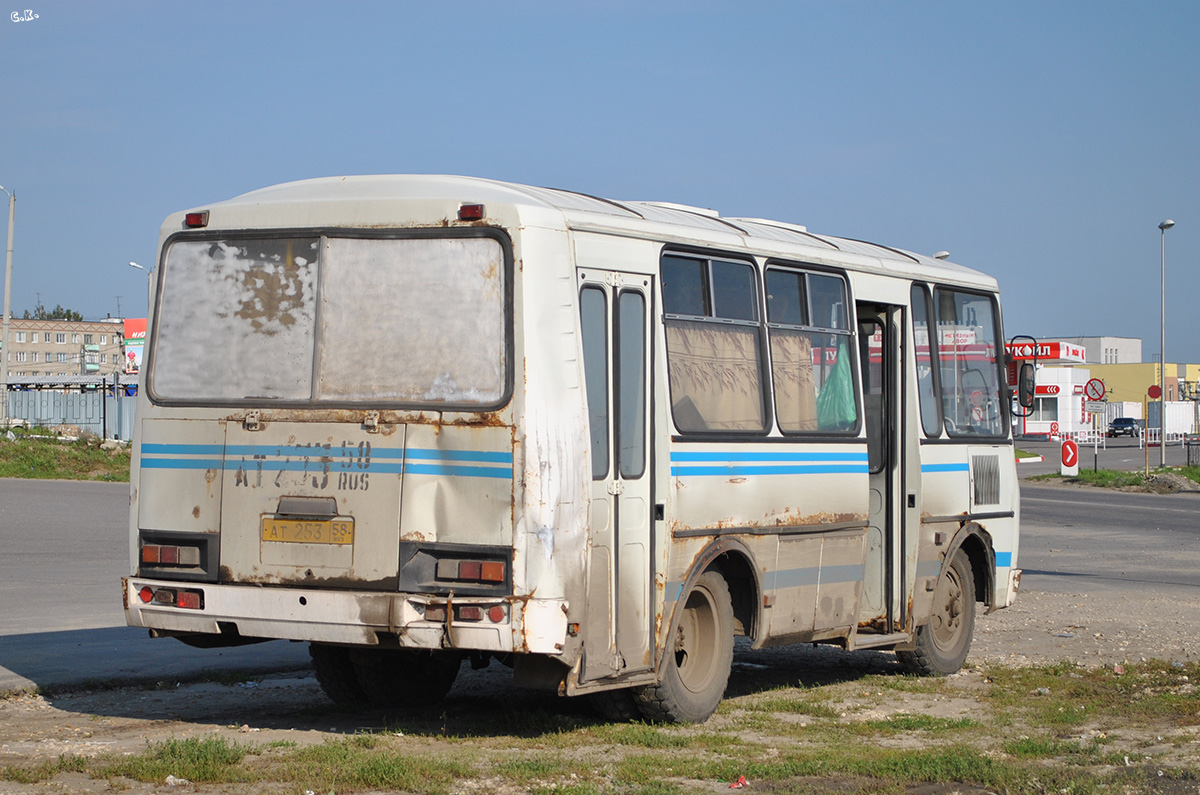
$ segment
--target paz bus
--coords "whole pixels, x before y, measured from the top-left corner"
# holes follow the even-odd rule
[[[968,653],[977,615],[1009,606],[1018,592],[1019,503],[997,282],[968,268],[890,247],[810,232],[803,226],[666,203],[611,200],[573,192],[453,176],[362,176],[295,181],[172,215],[162,225],[131,466],[130,573],[123,581],[127,623],[201,648],[282,639],[308,642],[319,685],[335,702],[416,705],[443,698],[464,662],[509,664],[518,684],[595,697],[611,715],[680,722],[705,721],[724,695],[737,635],[757,648],[800,642],[894,651],[912,671],[938,675],[958,670]]]

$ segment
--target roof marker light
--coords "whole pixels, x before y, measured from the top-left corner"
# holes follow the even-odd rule
[[[184,226],[188,228],[203,228],[207,226],[209,218],[209,211],[202,211],[200,212],[190,212],[185,214],[184,222]]]
[[[484,205],[480,204],[462,204],[458,211],[458,220],[463,221],[473,221],[482,220],[484,213]]]

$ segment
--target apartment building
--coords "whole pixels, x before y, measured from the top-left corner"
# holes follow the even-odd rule
[[[23,376],[66,375],[111,375],[124,371],[124,321],[115,318],[98,321],[40,320],[13,317],[10,322],[10,350],[6,352],[10,382]]]

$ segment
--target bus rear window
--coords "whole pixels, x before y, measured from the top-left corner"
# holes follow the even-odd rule
[[[167,251],[149,377],[150,394],[162,401],[231,403],[260,401],[485,406],[498,405],[506,395],[505,251],[492,237],[333,238],[299,237],[174,242]]]

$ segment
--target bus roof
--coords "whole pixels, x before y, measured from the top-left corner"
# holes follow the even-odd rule
[[[355,225],[347,221],[327,221],[327,209],[353,207],[354,218],[363,217],[363,225],[379,226],[383,217],[397,217],[387,206],[415,201],[485,204],[491,217],[496,205],[509,205],[529,224],[538,226],[537,216],[550,212],[567,228],[612,233],[642,238],[843,266],[847,269],[967,285],[996,291],[996,279],[978,271],[938,259],[874,243],[813,233],[801,225],[767,219],[724,217],[714,210],[662,202],[613,200],[565,190],[536,187],[472,177],[439,175],[367,175],[308,179],[264,188],[197,209],[225,208],[232,211],[288,205],[287,217],[311,222],[310,226]],[[164,224],[164,237],[180,228],[183,213],[174,214]],[[331,216],[342,216],[334,209]]]

